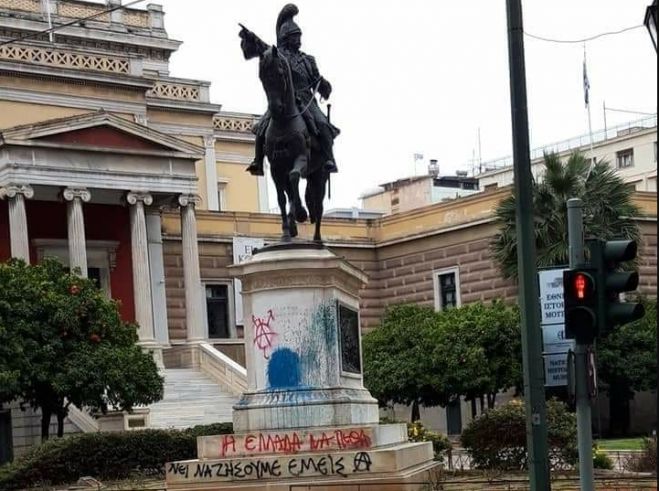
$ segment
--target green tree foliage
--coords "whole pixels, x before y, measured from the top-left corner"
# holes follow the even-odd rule
[[[571,198],[581,198],[584,206],[584,225],[585,235],[600,238],[604,240],[619,239],[640,240],[639,228],[632,218],[642,215],[640,211],[632,202],[633,192],[606,162],[598,161],[589,172],[589,161],[581,153],[573,153],[564,165],[554,153],[545,155],[543,181],[533,183],[534,225],[538,267],[548,267],[569,264],[566,201]],[[500,203],[495,214],[501,229],[492,244],[493,254],[503,274],[508,278],[517,278],[516,196],[512,195]]]
[[[470,423],[460,436],[462,444],[471,456],[473,465],[477,468],[504,470],[523,470],[528,468],[526,445],[526,421],[524,404],[520,401],[514,400],[504,405],[488,411]],[[553,468],[560,468],[565,465],[573,465],[578,458],[577,443],[576,416],[568,412],[564,404],[551,399],[547,404],[548,440],[550,451],[550,461]]]
[[[472,415],[475,415],[475,401],[481,399],[481,410],[486,397],[489,409],[494,407],[497,392],[521,386],[521,338],[518,308],[506,306],[502,301],[495,300],[491,305],[476,303],[442,312],[438,317],[438,327],[434,332],[433,352],[434,368],[444,392],[455,398],[462,396],[472,401]]]
[[[520,361],[521,357],[518,311],[496,300],[492,305],[475,304],[436,313],[429,308],[412,305],[396,306],[387,311],[381,326],[365,336],[363,340],[365,385],[383,406],[392,403],[412,405],[412,422],[419,419],[418,405],[429,407],[440,405],[444,406],[461,396],[474,400],[487,398],[489,407],[494,407],[496,393],[518,385],[521,375]]]
[[[143,352],[137,344],[137,325],[123,322],[120,318],[117,304],[105,296],[92,281],[71,274],[54,259],[46,259],[40,265],[30,266],[16,259],[0,266],[0,350],[10,347],[12,355],[0,363],[0,380],[10,380],[10,385],[0,385],[0,403],[17,399],[42,412],[42,438],[47,440],[51,416],[56,415],[58,422],[58,436],[62,436],[64,419],[67,415],[69,404],[104,412],[110,408],[129,411],[136,405],[153,403],[163,397],[163,380],[151,355]]]
[[[657,358],[656,354],[657,316],[657,299],[642,299],[646,312],[644,317],[637,321],[617,327],[598,340],[597,346],[598,366],[598,376],[604,384],[610,398],[611,411],[610,426],[610,432],[614,434],[626,434],[629,426],[629,402],[633,396],[633,391],[657,390]]]
[[[363,337],[364,376],[365,384],[382,406],[392,403],[399,404],[412,405],[412,421],[420,420],[419,405],[435,406],[445,401],[443,394],[437,391],[435,385],[436,375],[430,355],[432,348],[432,330],[436,322],[437,314],[430,308],[413,305],[400,305],[389,309],[385,314],[381,326]]]

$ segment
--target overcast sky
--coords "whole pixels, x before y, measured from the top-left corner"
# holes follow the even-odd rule
[[[303,31],[303,50],[316,57],[322,74],[333,84],[332,121],[343,130],[334,146],[340,173],[333,181],[333,197],[329,208],[357,206],[360,193],[385,182],[414,174],[414,153],[424,154],[426,161],[416,172],[423,172],[429,158],[438,158],[442,175],[471,169],[474,155],[478,158],[478,133],[480,128],[483,161],[511,154],[511,130],[506,14],[505,0],[333,0],[296,0],[301,13],[295,18]],[[244,24],[268,42],[275,42],[275,19],[285,0],[154,0],[165,7],[168,35],[185,43],[171,61],[171,75],[212,81],[211,99],[231,111],[262,113],[267,105],[257,74],[257,60],[245,61],[239,48],[238,21]],[[525,37],[526,61],[532,148],[587,133],[587,114],[584,107],[582,74],[583,44],[548,43]],[[607,107],[645,112],[657,112],[657,57],[645,27],[586,43],[594,130],[603,127],[603,101]],[[525,32],[552,39],[577,39],[642,24],[648,0],[528,0],[523,3]],[[630,114],[607,112],[608,126],[643,117]]]

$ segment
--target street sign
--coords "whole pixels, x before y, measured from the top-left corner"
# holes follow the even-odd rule
[[[233,237],[233,264],[239,264],[247,260],[252,256],[254,249],[256,249],[264,247],[264,240],[259,238],[239,237]],[[242,282],[238,279],[234,279],[234,292],[235,314],[235,321],[237,325],[244,325],[243,316],[242,291]]]
[[[568,268],[556,268],[539,271],[538,276],[541,313],[541,326],[543,337],[543,350],[545,370],[545,387],[567,386],[567,355],[570,349],[574,349],[574,341],[565,339],[563,272]]]

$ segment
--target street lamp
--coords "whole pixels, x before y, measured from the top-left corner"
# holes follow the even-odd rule
[[[654,0],[652,4],[648,6],[646,10],[644,23],[648,30],[652,39],[656,51],[657,49],[657,0]]]

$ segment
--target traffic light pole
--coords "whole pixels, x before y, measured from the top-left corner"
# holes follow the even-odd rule
[[[578,441],[580,485],[581,491],[594,491],[592,447],[592,430],[590,396],[588,388],[588,346],[577,342],[575,346],[575,383]],[[577,268],[585,263],[582,201],[578,199],[571,199],[567,201],[568,223],[568,235],[570,268]]]
[[[516,198],[516,219],[519,297],[522,331],[523,372],[530,487],[531,491],[545,491],[550,489],[549,463],[548,456],[546,408],[544,386],[544,372],[542,362],[542,335],[540,327],[540,317],[535,236],[533,217],[532,182],[530,157],[523,29],[521,0],[507,0],[508,37],[514,162],[514,194]]]

